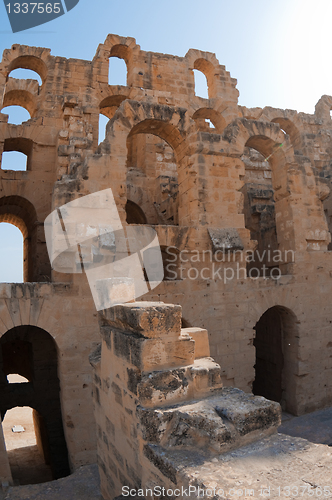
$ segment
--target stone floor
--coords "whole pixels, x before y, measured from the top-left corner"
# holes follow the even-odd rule
[[[242,448],[233,452],[212,458],[207,456],[205,462],[201,453],[199,463],[195,462],[194,453],[187,457],[186,452],[175,454],[172,458],[187,473],[192,474],[193,478],[198,477],[208,486],[222,485],[224,491],[234,489],[238,493],[222,497],[231,500],[250,500],[253,490],[256,498],[276,499],[285,498],[291,500],[321,498],[332,498],[332,447],[328,446],[332,444],[332,407],[299,417],[284,414],[279,433],[254,444]],[[100,500],[98,469],[96,465],[81,468],[69,477],[47,483],[9,488],[5,497],[0,493],[0,500]]]
[[[103,500],[100,495],[98,467],[94,465],[82,467],[70,476],[54,481],[38,484],[13,487],[9,488],[8,492],[4,496],[5,500]],[[0,500],[2,500],[0,492]]]
[[[313,443],[324,444],[332,446],[332,407],[322,410],[298,417],[283,413],[282,424],[278,431],[282,433],[297,437],[301,437]]]
[[[14,484],[19,485],[36,484],[52,480],[52,475],[50,467],[44,463],[44,461],[36,445],[32,446],[29,446],[8,451],[8,456]]]

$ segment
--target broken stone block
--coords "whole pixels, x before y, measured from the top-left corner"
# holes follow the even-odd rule
[[[236,228],[218,228],[216,229],[208,228],[208,232],[212,243],[213,252],[221,251],[226,252],[228,251],[243,250],[244,248],[242,241]]]
[[[175,405],[171,407],[149,409],[138,407],[138,414],[142,428],[144,439],[152,444],[158,444],[167,449],[182,448],[195,450],[199,448],[220,453],[234,449],[269,435],[276,431],[281,421],[281,408],[279,404],[259,396],[254,396],[233,388],[224,388],[218,394],[202,400],[189,403]]]

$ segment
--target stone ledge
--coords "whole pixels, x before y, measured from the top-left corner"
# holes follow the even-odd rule
[[[136,302],[115,306],[104,311],[103,321],[112,327],[128,332],[143,336],[147,338],[174,337],[179,337],[181,333],[181,316],[182,308],[178,305],[166,304],[162,302]]]
[[[173,404],[205,397],[212,391],[218,390],[222,388],[221,375],[221,367],[211,358],[201,358],[190,365],[161,371],[157,371],[146,374],[141,378],[137,386],[137,393],[142,406],[147,407],[158,407]]]
[[[143,434],[143,439],[150,443],[159,445],[166,449],[203,449],[213,452],[222,453],[250,443],[276,432],[281,420],[281,408],[279,404],[259,396],[254,396],[233,388],[224,388],[214,395],[202,400],[184,404],[180,404],[170,407],[149,409],[140,407],[137,409]]]

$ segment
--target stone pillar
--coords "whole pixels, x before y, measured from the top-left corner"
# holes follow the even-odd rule
[[[101,488],[104,499],[111,499],[124,493],[123,487],[137,489],[156,486],[173,487],[180,484],[188,484],[189,479],[182,477],[180,471],[170,469],[167,464],[167,453],[177,449],[207,450],[211,453],[219,453],[252,441],[258,437],[275,431],[280,420],[280,406],[263,398],[245,394],[237,389],[230,388],[222,389],[220,367],[209,355],[208,335],[206,330],[195,328],[181,329],[181,306],[158,302],[136,302],[109,308],[99,315],[102,344],[89,358],[94,370],[94,399],[97,434],[98,459],[101,481]]]

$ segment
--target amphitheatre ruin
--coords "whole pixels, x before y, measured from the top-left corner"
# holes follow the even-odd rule
[[[0,398],[1,420],[12,407],[32,407],[37,444],[55,479],[62,478],[84,466],[98,462],[103,499],[121,495],[121,488],[174,487],[212,484],[213,468],[222,455],[275,437],[282,411],[298,416],[332,405],[332,270],[331,119],[332,97],[325,95],[317,103],[314,115],[268,107],[251,109],[238,105],[237,83],[213,53],[190,49],[184,57],[142,51],[134,39],[109,34],[91,61],[53,56],[48,48],[15,45],[4,51],[0,67],[0,161],[12,150],[26,154],[26,170],[18,171],[0,169],[0,221],[15,225],[24,237],[24,283],[0,283]],[[43,224],[49,214],[76,199],[111,188],[123,226],[150,226],[157,232],[165,271],[162,282],[135,301],[97,312],[85,273],[61,272],[51,268]],[[108,85],[109,63],[113,57],[122,59],[127,69],[127,85]],[[0,435],[0,478],[3,483],[13,480],[2,431]],[[9,122],[5,108],[12,105],[24,107],[32,117],[18,126]],[[194,69],[206,75],[208,98],[196,96]],[[11,78],[11,72],[19,68],[35,71],[42,81]],[[99,115],[107,116],[105,140],[98,142]],[[27,379],[24,383],[10,383],[8,375],[17,374]],[[204,463],[210,464],[211,474],[204,472]],[[197,461],[189,464],[192,452]]]

